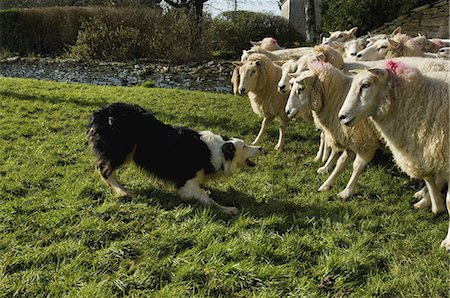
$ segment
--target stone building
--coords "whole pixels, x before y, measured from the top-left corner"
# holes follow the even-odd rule
[[[293,27],[306,39],[307,31],[306,33],[307,28],[305,19],[305,0],[281,0],[281,7],[282,17],[286,18]],[[321,25],[321,6],[322,0],[314,0],[314,5],[315,27],[317,32]],[[312,38],[317,38],[316,36]]]

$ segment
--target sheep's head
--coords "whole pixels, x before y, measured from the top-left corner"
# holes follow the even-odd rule
[[[393,49],[399,45],[396,42],[391,39],[382,39],[374,42],[370,47],[366,47],[365,49],[361,51],[356,54],[356,60],[361,61],[372,61],[384,59],[388,51]]]
[[[344,44],[345,52],[346,57],[350,58],[356,56],[358,52],[363,51],[366,45],[366,39],[359,38],[357,39],[356,39],[348,41]]]
[[[240,95],[248,94],[246,93],[256,90],[258,87],[258,82],[263,64],[262,60],[257,59],[253,60],[248,60],[240,66],[239,73],[240,79],[238,89]]]
[[[431,43],[427,38],[426,36],[420,34],[412,39],[414,40],[414,41],[418,46],[421,50],[425,52],[430,47],[430,43]]]
[[[370,116],[376,115],[379,107],[380,107],[380,102],[386,88],[387,82],[389,75],[388,71],[383,68],[371,68],[360,73],[354,76],[350,89],[338,114],[342,123],[348,126],[352,126],[361,120]]]
[[[278,83],[278,93],[279,91],[282,95],[283,94],[289,91],[289,80],[292,76],[291,77],[292,73],[296,72],[298,67],[298,64],[296,60],[288,60],[281,66],[282,70],[282,75]]]
[[[359,27],[355,27],[351,29],[346,31],[341,31],[329,32],[330,34],[330,36],[325,43],[325,44],[329,44],[335,41],[344,43],[345,42],[347,41],[355,38],[355,34],[358,28]]]
[[[438,57],[446,59],[450,59],[450,47],[444,47],[440,49],[439,50],[437,54]]]
[[[314,89],[318,78],[316,74],[312,71],[306,70],[290,80],[291,88],[288,100],[285,108],[285,112],[288,117],[292,119],[305,112],[309,110],[313,110],[318,111],[321,107],[321,99],[316,93]]]

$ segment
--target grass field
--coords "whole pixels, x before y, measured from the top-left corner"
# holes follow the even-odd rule
[[[319,165],[313,161],[318,144],[318,134],[312,125],[297,120],[289,127],[286,149],[279,154],[273,150],[278,133],[277,126],[272,124],[263,145],[267,153],[256,160],[257,167],[243,171],[229,179],[220,179],[205,185],[219,203],[236,206],[243,212],[236,218],[224,218],[192,201],[184,202],[177,197],[173,187],[147,177],[134,167],[120,169],[119,178],[135,195],[132,200],[118,200],[94,171],[94,158],[87,146],[85,135],[88,117],[97,108],[109,102],[121,101],[135,103],[153,111],[157,118],[169,123],[239,137],[251,142],[258,130],[260,119],[252,112],[247,98],[218,94],[175,90],[93,86],[18,79],[0,78],[0,297],[277,297],[449,297],[449,261],[447,253],[438,247],[447,230],[447,215],[434,218],[429,210],[412,210],[413,194],[422,186],[420,181],[412,181],[399,171],[386,155],[378,155],[361,177],[357,194],[348,200],[339,199],[335,194],[344,188],[352,169],[348,167],[333,190],[325,193],[315,191],[326,178],[315,173]]]

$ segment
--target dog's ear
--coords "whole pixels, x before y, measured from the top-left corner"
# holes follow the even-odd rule
[[[233,143],[230,142],[226,142],[222,147],[222,151],[224,155],[225,160],[231,160],[233,159],[235,155],[236,149]]]

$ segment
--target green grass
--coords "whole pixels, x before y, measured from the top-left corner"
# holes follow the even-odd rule
[[[311,125],[297,120],[289,127],[286,150],[277,154],[273,149],[277,136],[277,126],[272,124],[264,143],[267,154],[257,159],[257,167],[243,171],[230,178],[213,181],[205,186],[219,203],[238,206],[243,212],[237,218],[224,218],[192,201],[184,202],[176,196],[174,188],[147,177],[132,166],[119,171],[119,179],[136,194],[132,200],[125,201],[115,198],[94,170],[94,158],[86,144],[86,123],[92,112],[107,103],[118,101],[133,102],[153,111],[158,118],[166,122],[238,137],[251,141],[258,131],[260,119],[254,115],[246,98],[218,94],[176,90],[116,87],[101,87],[0,77],[0,297],[285,297],[448,297],[449,277],[448,254],[438,247],[447,230],[447,215],[434,218],[429,210],[412,210],[412,194],[421,187],[420,182],[411,180],[397,170],[388,157],[380,154],[359,180],[359,191],[349,200],[338,199],[336,192],[343,189],[351,173],[351,166],[346,170],[332,191],[321,193],[315,191],[326,177],[315,173],[319,165],[313,161],[318,144],[318,134]]]

